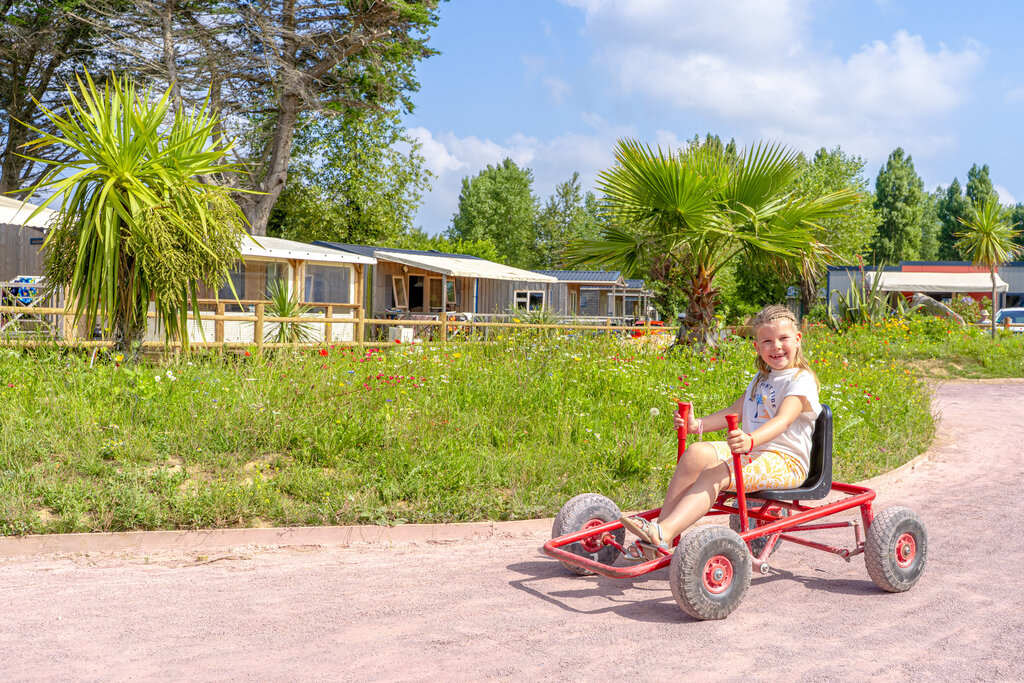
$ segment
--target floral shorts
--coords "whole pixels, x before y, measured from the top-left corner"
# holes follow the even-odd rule
[[[745,489],[750,492],[771,489],[786,489],[799,487],[806,479],[807,471],[803,463],[791,455],[778,451],[770,450],[754,455],[741,455],[740,460],[743,470]],[[708,442],[714,447],[717,457],[726,463],[729,469],[731,478],[729,490],[736,490],[734,467],[731,450],[726,442]]]

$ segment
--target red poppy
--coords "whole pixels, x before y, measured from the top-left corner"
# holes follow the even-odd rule
[[[326,357],[327,355],[328,357],[328,350],[326,349],[320,349],[319,352],[320,356]]]

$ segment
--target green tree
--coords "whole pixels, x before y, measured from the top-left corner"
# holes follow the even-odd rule
[[[54,111],[67,104],[65,85],[77,71],[88,69],[103,57],[99,44],[97,23],[118,2],[84,2],[80,0],[65,0],[61,2],[40,2],[36,0],[9,0],[0,6],[0,194],[14,192],[37,182],[51,162],[64,162],[75,153],[68,148],[54,148],[37,153],[42,162],[32,162],[18,152],[33,134],[27,124],[51,132],[56,131],[35,103],[41,102]]]
[[[987,164],[980,167],[974,163],[968,173],[968,177],[965,194],[974,207],[980,207],[984,204],[992,202],[998,202],[998,195],[990,178],[990,170]]]
[[[539,201],[532,193],[533,175],[531,169],[518,167],[509,157],[496,166],[489,165],[475,177],[463,179],[457,212],[446,235],[452,242],[488,240],[496,246],[500,261],[514,267],[529,269],[538,267],[540,263],[536,249],[536,226]]]
[[[474,256],[490,261],[499,262],[501,258],[495,245],[489,239],[469,240],[457,240],[453,241],[443,235],[429,235],[420,228],[413,228],[397,238],[394,244],[396,248],[428,251],[433,250],[444,253],[460,254]]]
[[[309,117],[296,140],[297,153],[289,173],[288,186],[275,206],[268,223],[267,234],[305,242],[319,240],[387,246],[412,227],[413,216],[424,191],[429,188],[430,172],[425,168],[419,142],[406,135],[397,115],[392,111],[351,110],[336,117]]]
[[[938,239],[938,259],[945,261],[959,260],[962,256],[957,249],[957,234],[961,228],[960,220],[968,216],[971,206],[970,199],[964,195],[959,180],[956,177],[944,191],[940,188],[936,190],[935,197],[936,214],[940,224]]]
[[[875,263],[897,263],[901,260],[917,258],[921,240],[921,222],[924,210],[924,194],[923,183],[914,168],[912,157],[901,148],[895,148],[876,178],[875,207],[880,222],[870,246]]]
[[[39,136],[29,144],[30,151],[63,145],[75,150],[75,158],[54,166],[32,190],[49,190],[62,201],[56,224],[45,238],[47,283],[52,289],[67,287],[76,320],[101,318],[121,351],[137,352],[137,342],[146,331],[148,303],[154,301],[158,325],[162,327],[167,341],[178,337],[187,346],[186,320],[189,304],[198,317],[198,282],[219,286],[240,256],[240,240],[246,235],[243,215],[224,189],[200,181],[220,165],[228,147],[215,132],[216,119],[203,110],[168,112],[169,91],[158,98],[148,91],[138,92],[130,79],[114,77],[100,91],[87,75],[77,95],[69,91],[71,106],[60,114],[40,106],[58,132],[54,135],[35,128]]]
[[[635,141],[620,141],[615,150],[615,166],[599,173],[599,188],[604,194],[610,222],[598,240],[580,240],[569,251],[576,262],[615,266],[629,275],[644,274],[649,281],[660,281],[677,271],[687,300],[687,314],[677,342],[687,341],[700,346],[713,343],[714,317],[718,291],[714,280],[726,265],[738,258],[748,263],[762,263],[767,259],[785,258],[797,262],[819,263],[833,255],[820,240],[819,220],[832,216],[857,200],[857,193],[848,189],[816,197],[799,196],[792,188],[804,167],[799,155],[778,145],[759,145],[739,155],[739,162],[730,162],[724,153],[708,145],[676,152],[655,151]]]
[[[989,199],[977,207],[972,207],[970,218],[960,222],[965,226],[965,230],[958,234],[960,251],[969,257],[975,266],[981,266],[989,268],[992,285],[992,297],[991,334],[995,339],[996,329],[996,312],[997,292],[996,271],[998,267],[1022,252],[1022,247],[1014,240],[1021,235],[1006,218],[1006,212],[997,201]]]
[[[236,194],[255,235],[265,234],[272,208],[287,185],[298,126],[309,119],[355,109],[412,110],[411,93],[419,88],[414,72],[418,62],[436,52],[427,46],[429,30],[438,23],[438,0],[304,0],[237,2],[222,0],[149,0],[118,16],[111,34],[111,44],[143,77],[169,86],[186,104],[204,100],[208,87],[211,105],[236,143],[233,172],[223,171],[218,180],[235,188],[257,191]]]
[[[940,193],[931,194],[924,193],[924,208],[921,223],[921,240],[918,257],[925,261],[939,260],[940,237],[943,225],[940,219],[938,202]]]
[[[564,266],[564,251],[571,242],[578,239],[590,239],[596,237],[602,226],[597,214],[597,202],[592,192],[587,192],[584,196],[579,181],[579,173],[575,171],[569,180],[558,185],[539,216],[536,230],[537,238],[537,250],[540,256],[539,267],[552,269]]]

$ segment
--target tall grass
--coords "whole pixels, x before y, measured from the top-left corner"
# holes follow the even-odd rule
[[[329,347],[270,355],[190,355],[173,362],[126,366],[107,353],[0,351],[0,534],[275,525],[423,522],[520,519],[552,515],[567,498],[584,491],[603,492],[627,510],[657,505],[671,474],[676,447],[671,418],[675,398],[692,399],[703,414],[732,401],[753,375],[750,342],[732,339],[714,354],[666,353],[641,342],[580,336],[537,337],[522,333],[491,341],[365,350]],[[900,363],[899,343],[919,349],[897,329],[810,333],[805,346],[822,384],[822,398],[835,412],[836,479],[856,481],[908,461],[928,446],[932,429],[928,389],[912,368]],[[1003,350],[971,353],[1020,372],[1021,343],[1006,337]],[[953,340],[948,333],[942,343],[947,353],[986,340]]]

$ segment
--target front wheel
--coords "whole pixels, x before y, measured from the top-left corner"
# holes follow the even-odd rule
[[[907,591],[917,583],[925,566],[928,552],[927,532],[922,522],[913,510],[903,507],[891,507],[884,510],[874,518],[868,530],[865,546],[865,560],[867,571],[874,582],[885,591],[894,592]]]
[[[738,534],[723,526],[709,525],[691,530],[683,536],[674,552],[670,567],[670,583],[673,595],[681,609],[689,615],[701,620],[724,619],[739,606],[749,586],[751,575],[751,558],[747,547]]]
[[[556,538],[590,528],[594,528],[619,519],[622,513],[615,503],[603,495],[591,493],[585,493],[576,496],[564,504],[553,521],[552,538]],[[612,565],[620,552],[615,546],[603,544],[599,538],[590,537],[566,546],[563,549],[573,554],[591,559],[606,565]],[[589,570],[561,561],[562,566],[579,575],[594,574]],[[620,528],[610,532],[617,543],[621,546],[625,538],[625,530]]]

